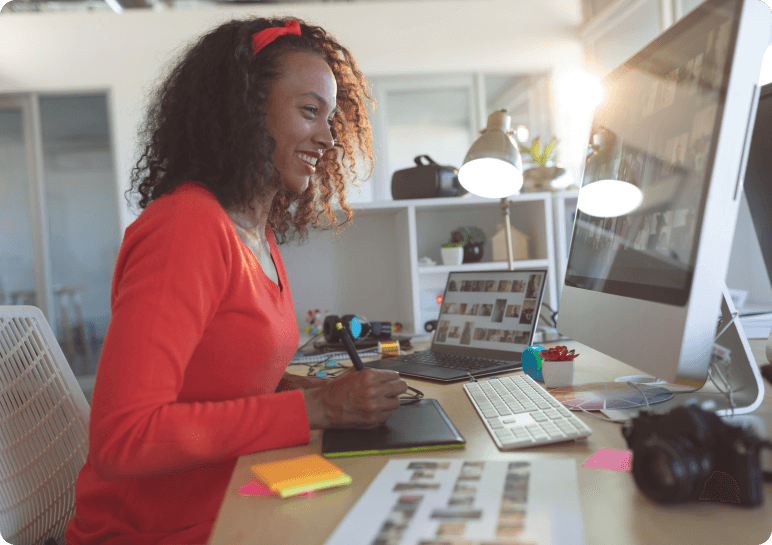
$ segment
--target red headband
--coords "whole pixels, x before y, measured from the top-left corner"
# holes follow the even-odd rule
[[[253,34],[253,52],[256,53],[279,37],[288,34],[302,35],[299,23],[295,20],[288,21],[284,27],[276,27],[268,28]]]

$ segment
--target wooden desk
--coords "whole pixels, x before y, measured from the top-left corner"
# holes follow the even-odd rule
[[[594,431],[587,439],[515,451],[499,452],[462,389],[462,383],[445,385],[409,378],[409,383],[423,391],[427,397],[437,399],[467,441],[465,449],[394,455],[406,458],[454,458],[500,460],[572,459],[576,462],[586,541],[588,545],[660,544],[669,543],[703,545],[707,543],[762,544],[768,540],[772,531],[772,482],[764,485],[765,502],[756,509],[717,502],[699,501],[671,506],[663,506],[651,502],[639,492],[630,473],[580,468],[581,464],[600,448],[627,449],[620,424],[602,421],[578,414]],[[333,461],[354,479],[351,486],[319,492],[311,496],[283,499],[272,496],[240,496],[238,489],[254,477],[249,468],[253,464],[321,452],[321,432],[313,431],[309,445],[241,456],[236,465],[210,539],[210,545],[267,544],[287,544],[310,545],[323,544],[391,456],[375,456],[339,458]],[[580,353],[575,370],[574,384],[613,380],[615,377],[640,373],[628,366],[573,342],[565,342]],[[761,406],[754,414],[762,418],[768,429],[772,429],[772,387],[767,383],[765,397]],[[764,341],[752,340],[751,345],[758,363],[765,364]],[[772,469],[772,456],[765,453],[763,460],[765,469]]]

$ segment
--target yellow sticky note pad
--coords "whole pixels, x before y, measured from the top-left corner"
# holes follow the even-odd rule
[[[351,477],[344,473],[335,465],[326,459],[316,454],[250,466],[253,473],[272,490],[282,497],[286,497],[307,492],[351,483]]]

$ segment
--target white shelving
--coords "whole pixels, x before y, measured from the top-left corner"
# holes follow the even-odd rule
[[[507,261],[491,262],[491,239],[503,218],[499,201],[468,195],[464,197],[357,203],[351,205],[354,212],[353,222],[337,235],[332,231],[312,232],[306,244],[289,243],[281,248],[295,305],[295,314],[302,329],[309,309],[318,309],[340,315],[352,313],[362,315],[371,320],[401,322],[407,334],[422,335],[426,321],[437,318],[436,294],[442,294],[448,273],[453,270],[499,270],[508,268]],[[559,297],[556,281],[558,269],[556,243],[561,237],[555,233],[553,212],[563,193],[540,192],[517,195],[509,199],[512,225],[528,236],[529,259],[514,262],[517,269],[546,267],[549,271],[543,300],[551,307],[557,308]],[[468,225],[479,227],[487,236],[481,262],[451,266],[419,266],[418,261],[424,255],[441,264],[440,246],[449,239],[451,230]],[[564,224],[565,214],[558,221]],[[564,207],[571,203],[568,197]]]
[[[508,268],[508,262],[504,261],[498,261],[496,262],[488,262],[468,263],[457,266],[446,266],[442,265],[430,266],[419,266],[418,271],[419,275],[441,274],[446,274],[452,271],[462,271],[466,270],[473,271],[478,271],[499,270]],[[515,262],[515,267],[519,269],[549,267],[549,260],[545,259],[535,259],[533,260],[521,260]]]

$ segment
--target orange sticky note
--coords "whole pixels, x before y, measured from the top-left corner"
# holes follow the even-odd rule
[[[586,468],[596,468],[627,472],[631,471],[630,459],[632,454],[631,451],[604,448],[599,450],[586,461],[581,467]]]
[[[351,477],[344,473],[335,465],[326,459],[316,454],[296,458],[255,465],[250,468],[254,474],[273,491],[284,497],[295,495],[314,490],[347,484],[351,483]]]
[[[271,490],[257,478],[254,478],[239,489],[239,494],[246,496],[255,496],[264,495],[275,496],[279,494]],[[313,491],[309,491],[305,495],[311,494]]]

